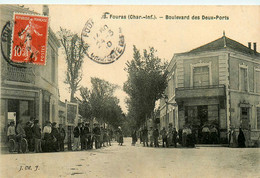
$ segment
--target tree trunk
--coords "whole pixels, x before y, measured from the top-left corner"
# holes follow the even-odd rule
[[[73,102],[75,101],[74,94],[75,94],[75,90],[73,88],[71,91],[70,97],[70,101]]]

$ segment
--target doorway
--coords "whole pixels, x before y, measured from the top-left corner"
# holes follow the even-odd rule
[[[202,142],[202,129],[205,124],[208,124],[209,127],[213,125],[217,128],[219,127],[218,120],[219,122],[218,107],[219,109],[218,105],[201,105],[197,106],[186,106],[185,109],[185,124],[191,125],[192,127],[193,132],[195,140],[195,141],[197,144],[201,144]]]
[[[19,100],[12,99],[8,99],[8,121],[7,125],[8,124],[12,121],[14,121],[15,125],[16,125],[16,124],[19,120],[20,119],[19,115],[20,117],[19,110]]]

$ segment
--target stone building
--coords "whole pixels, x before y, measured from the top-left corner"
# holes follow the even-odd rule
[[[53,31],[49,27],[48,34],[47,57],[45,66],[30,64],[23,64],[26,68],[20,68],[14,67],[5,61],[2,53],[8,54],[10,50],[10,41],[2,47],[3,51],[0,56],[1,62],[1,140],[2,142],[6,141],[6,132],[7,126],[11,120],[17,121],[21,120],[23,125],[33,117],[39,120],[42,127],[43,127],[46,121],[59,122],[59,117],[58,106],[59,102],[58,85],[58,49],[60,46],[59,42]],[[1,19],[1,31],[6,23],[13,20],[13,12],[19,13],[38,14],[38,13],[17,5],[0,5]],[[44,15],[48,15],[49,10],[47,6],[44,6],[43,11]]]
[[[173,126],[181,130],[185,124],[191,124],[196,133],[197,141],[201,136],[201,131],[204,124],[215,125],[218,129],[219,138],[222,143],[227,143],[228,139],[228,131],[232,126],[238,132],[239,127],[242,127],[246,136],[246,144],[251,145],[253,140],[259,140],[260,128],[260,56],[256,49],[256,43],[250,43],[246,46],[225,36],[225,34],[221,38],[185,53],[175,54],[168,67],[169,74],[168,77],[168,86],[165,92],[166,98],[162,98],[160,102],[160,117],[161,127],[167,127],[169,123],[173,123]]]

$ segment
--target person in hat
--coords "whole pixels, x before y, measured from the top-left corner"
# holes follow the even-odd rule
[[[158,139],[159,137],[159,132],[158,128],[155,128],[153,131],[153,135],[154,145],[155,147],[159,147]]]
[[[77,123],[79,124],[75,127],[73,131],[74,137],[73,151],[78,151],[80,146],[80,133],[82,124],[81,123]]]
[[[94,134],[92,142],[95,141],[95,148],[98,149],[101,147],[100,144],[100,139],[101,131],[99,126],[96,122],[94,125],[93,132],[93,136]]]
[[[163,145],[161,146],[165,147],[166,145],[166,148],[168,144],[167,141],[167,132],[165,127],[162,127],[164,128],[160,131],[161,137],[162,135],[162,139]]]
[[[83,132],[84,132],[85,144],[85,149],[90,149],[91,145],[91,134],[90,129],[90,125],[88,122],[86,124],[85,122],[85,126]]]
[[[14,121],[11,121],[10,124],[9,128],[8,126],[7,135],[9,141],[11,139],[16,140],[15,137],[16,135],[15,130],[15,126]]]
[[[46,124],[43,129],[43,135],[44,133],[43,138],[44,142],[43,149],[44,152],[50,152],[52,151],[53,139],[51,132],[52,131],[51,122],[49,121],[47,121]]]
[[[173,137],[173,127],[172,123],[169,123],[168,131],[167,142],[168,142],[168,146],[172,146],[174,144],[172,143]]]
[[[42,152],[41,143],[41,129],[39,125],[39,120],[34,120],[34,124],[32,128],[33,132],[34,144],[34,152],[38,153]]]
[[[146,126],[145,126],[142,133],[143,145],[144,147],[146,145],[148,148],[148,130]]]
[[[218,144],[218,131],[215,125],[212,125],[210,129],[210,143],[214,144]]]
[[[86,148],[86,141],[85,126],[83,122],[82,125],[80,128],[80,138],[81,150],[85,150]]]
[[[209,139],[210,131],[208,124],[205,124],[202,129],[202,139],[204,144],[208,144],[209,143]]]
[[[178,134],[176,128],[173,128],[173,133],[172,131],[173,136],[172,141],[174,147],[176,148],[177,146],[177,136]]]
[[[187,136],[189,131],[188,130],[188,126],[186,125],[183,126],[182,135],[182,146],[185,147],[187,146]]]
[[[30,121],[29,120],[26,124],[25,129],[24,127],[26,138],[28,143],[28,147],[29,151],[33,151],[34,147],[33,142],[33,134],[31,126],[32,125]]]
[[[64,142],[66,135],[65,129],[64,129],[62,124],[59,124],[59,129],[58,127],[60,140],[59,145],[59,149],[60,151],[64,151]]]
[[[22,152],[21,151],[21,144],[22,138],[25,138],[26,136],[25,131],[22,125],[22,120],[18,120],[17,122],[16,131],[17,135],[18,149],[18,153]]]
[[[53,146],[52,150],[56,152],[59,151],[59,147],[60,137],[59,131],[57,127],[57,123],[55,122],[53,122],[52,125],[52,129],[51,133],[53,138]]]

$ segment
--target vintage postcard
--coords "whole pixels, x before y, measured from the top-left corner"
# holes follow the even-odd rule
[[[259,177],[260,173],[260,55],[259,51],[260,39],[260,7],[256,5],[249,6],[199,5],[159,5],[32,5],[0,4],[1,48],[1,125],[1,143],[0,176],[4,178],[15,177],[23,178],[37,177],[41,178],[58,177],[109,177],[113,178],[128,177],[148,178],[169,177]]]

